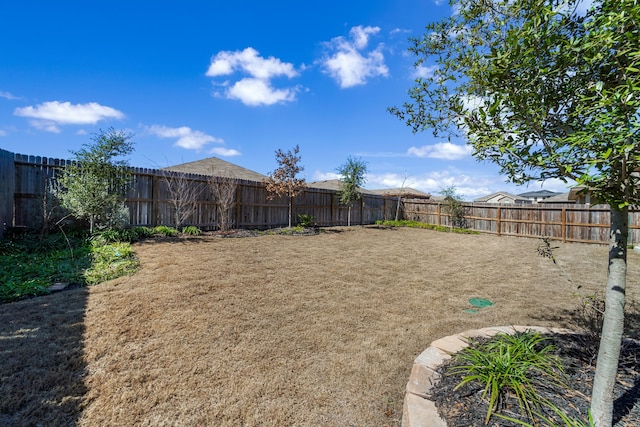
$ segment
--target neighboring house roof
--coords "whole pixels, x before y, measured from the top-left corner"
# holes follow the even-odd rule
[[[547,190],[539,190],[537,191],[532,191],[519,194],[518,195],[518,196],[528,198],[546,198],[555,196],[562,193],[560,193]]]
[[[574,199],[570,199],[570,192],[565,192],[567,193],[561,193],[557,194],[554,196],[546,198],[543,200],[539,201],[539,203],[574,203],[577,201]]]
[[[569,196],[568,196],[570,200],[574,200],[575,201],[581,196],[583,196],[591,192],[590,191],[586,186],[577,186],[570,189]]]
[[[509,203],[526,204],[531,203],[531,200],[524,197],[517,196],[507,192],[497,192],[487,196],[481,197],[474,200],[474,202],[487,203]]]
[[[338,179],[334,179],[332,180],[317,181],[315,182],[307,183],[307,187],[323,189],[327,190],[340,191],[342,188],[342,181]],[[379,194],[372,191],[362,188],[359,188],[360,192],[364,194]]]
[[[430,199],[433,197],[429,194],[409,187],[404,188],[382,189],[370,190],[371,193],[382,195],[382,196],[395,197],[401,196],[405,198],[411,198]]]
[[[267,178],[267,176],[215,157],[212,157],[200,160],[163,168],[163,170],[167,170],[195,174],[226,177],[234,178],[258,182],[261,182]]]
[[[340,180],[336,179],[332,180],[329,180],[319,181],[308,183],[307,184],[308,187],[312,188],[316,188],[330,190],[338,191],[342,189],[342,184]]]

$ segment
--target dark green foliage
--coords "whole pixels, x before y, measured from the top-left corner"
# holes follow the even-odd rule
[[[1,240],[0,249],[3,255],[0,259],[0,299],[4,302],[48,293],[48,287],[56,282],[77,283],[83,283],[82,271],[90,266],[91,262],[90,252],[87,246],[86,239],[71,237],[68,243],[62,233],[54,233],[43,237],[33,234],[26,234],[15,240]]]
[[[72,152],[74,156],[74,163],[65,167],[58,181],[61,187],[57,196],[60,200],[63,207],[69,210],[76,218],[89,220],[91,233],[95,227],[110,227],[129,222],[128,211],[122,202],[130,182],[130,177],[127,161],[120,158],[130,154],[133,150],[133,144],[130,140],[132,135],[110,129],[93,135],[93,143],[84,145],[82,149]]]
[[[351,209],[354,203],[361,199],[361,191],[363,186],[366,181],[367,165],[362,159],[349,156],[346,163],[340,166],[337,170],[341,176],[340,180],[342,184],[339,193],[340,199],[340,203],[349,207],[348,216],[348,225],[351,226]]]
[[[197,236],[202,234],[202,232],[198,227],[194,226],[186,226],[182,228],[182,233],[186,235]]]
[[[533,420],[533,413],[540,410],[545,402],[537,395],[536,386],[544,386],[545,382],[563,386],[564,371],[558,357],[554,355],[555,349],[541,334],[532,332],[511,334],[499,334],[483,343],[473,343],[453,356],[452,363],[446,370],[446,375],[462,375],[462,379],[456,389],[470,382],[478,382],[483,389],[482,399],[488,397],[489,407],[485,421],[487,424],[507,392],[515,395],[523,415]]]
[[[127,242],[131,243],[146,238],[153,236],[153,229],[146,227],[134,227],[132,228],[113,228],[98,232],[93,235],[92,240],[104,244],[118,242]]]
[[[367,172],[367,163],[361,159],[349,156],[345,164],[341,165],[337,170],[341,177],[342,186],[339,193],[340,195],[340,203],[344,205],[350,206],[361,198],[361,190],[366,180],[365,176]]]
[[[107,241],[100,235],[89,239],[84,236],[67,236],[62,233],[52,233],[47,235],[26,234],[16,239],[5,239],[0,242],[0,302],[8,302],[49,293],[49,287],[57,282],[79,285],[94,284],[135,271],[138,265],[128,242]]]
[[[465,217],[466,213],[466,209],[464,205],[461,197],[453,186],[451,186],[440,191],[440,194],[444,196],[444,200],[442,204],[445,213],[449,218],[451,227],[462,228],[467,228],[468,225]]]
[[[316,225],[314,216],[306,214],[299,214],[298,217],[298,225],[302,227],[315,227]]]
[[[174,228],[166,226],[157,226],[153,228],[153,234],[156,235],[164,236],[169,237],[176,236],[178,235],[178,231]]]

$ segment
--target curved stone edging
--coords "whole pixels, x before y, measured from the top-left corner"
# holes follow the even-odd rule
[[[569,329],[550,328],[531,326],[500,326],[468,330],[461,333],[441,338],[435,341],[415,359],[406,389],[403,407],[402,427],[447,427],[446,423],[439,415],[434,402],[428,399],[430,392],[439,379],[437,370],[440,365],[451,358],[451,355],[467,347],[469,338],[484,337],[492,337],[499,333],[507,333],[530,331],[538,332],[543,334],[556,333],[571,333]]]

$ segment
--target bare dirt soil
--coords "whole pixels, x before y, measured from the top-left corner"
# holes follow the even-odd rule
[[[400,426],[405,387],[414,358],[435,339],[472,328],[516,324],[575,328],[582,295],[603,291],[607,269],[607,246],[555,243],[558,266],[536,254],[540,240],[477,235],[462,235],[424,230],[357,227],[328,229],[315,236],[268,235],[243,238],[202,237],[138,243],[134,246],[142,264],[138,273],[89,288],[82,288],[0,306],[0,395],[0,425],[164,426]],[[639,302],[640,254],[629,252],[628,301]],[[472,297],[487,298],[495,304],[471,314],[467,310]],[[630,319],[638,319],[637,303],[630,308]]]

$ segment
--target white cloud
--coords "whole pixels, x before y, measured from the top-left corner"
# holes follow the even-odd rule
[[[8,135],[8,132],[2,129],[0,129],[0,137],[3,137]]]
[[[369,36],[377,34],[381,29],[378,27],[369,27],[355,26],[350,31],[350,35],[354,42],[354,46],[359,50],[364,49],[367,45],[369,40]]]
[[[289,102],[295,100],[296,90],[292,88],[282,89],[274,89],[269,81],[255,78],[246,78],[237,82],[227,89],[227,98],[239,100],[245,104],[250,106],[271,105],[276,103]]]
[[[0,98],[2,98],[10,100],[17,100],[21,98],[15,96],[8,92],[0,91]]]
[[[415,78],[425,78],[432,77],[435,71],[439,67],[435,66],[425,66],[419,65],[414,69],[413,76]]]
[[[90,124],[95,124],[99,121],[112,118],[115,119],[120,119],[124,118],[124,114],[116,109],[98,104],[94,102],[86,104],[73,104],[66,102],[52,101],[32,106],[17,108],[14,111],[14,115],[34,119],[30,121],[31,125],[38,129],[50,132],[58,133],[61,131],[59,125]]]
[[[177,139],[174,145],[182,148],[189,149],[198,150],[207,144],[212,143],[223,143],[223,140],[185,126],[177,128],[172,128],[160,125],[153,125],[146,128],[148,132],[162,138],[175,138]]]
[[[59,126],[55,124],[55,122],[40,120],[31,120],[29,121],[30,125],[39,130],[52,133],[61,133],[61,130]]]
[[[333,39],[325,44],[331,53],[321,60],[324,71],[337,81],[342,89],[365,84],[368,78],[379,76],[388,76],[389,71],[384,62],[383,45],[379,44],[374,50],[367,52],[362,52],[367,46],[371,35],[375,35],[380,31],[380,27],[367,27],[357,26],[350,30],[350,40],[340,36]]]
[[[221,156],[227,157],[238,156],[242,154],[237,150],[220,147],[217,147],[210,150],[208,154],[215,154]]]
[[[396,28],[390,31],[390,35],[394,36],[398,34],[402,34],[402,35],[411,33],[411,30],[398,28]]]
[[[225,88],[223,94],[215,93],[214,96],[221,96],[231,99],[239,100],[246,105],[252,106],[269,105],[294,101],[298,89],[290,87],[281,89],[273,88],[272,79],[282,76],[290,78],[296,77],[300,74],[291,63],[282,62],[280,59],[272,57],[264,58],[259,56],[259,52],[250,47],[241,51],[221,51],[212,58],[205,76],[214,77],[226,76],[238,72],[250,76],[241,79],[232,84],[228,81],[213,84]]]
[[[315,171],[313,175],[313,181],[327,181],[332,180],[339,179],[343,176],[335,172],[329,172]]]
[[[451,160],[457,160],[472,154],[472,149],[467,145],[457,145],[449,142],[445,142],[419,147],[410,147],[407,151],[407,155],[425,158],[431,158]]]
[[[529,185],[534,188],[530,190],[524,190],[521,192],[531,191],[535,191],[539,189],[543,189],[563,193],[569,191],[570,187],[575,186],[577,182],[570,180],[566,183],[559,179],[555,178],[551,178],[544,181],[538,181]]]
[[[269,79],[283,75],[290,78],[295,77],[299,74],[291,63],[286,63],[277,58],[272,57],[266,58],[259,56],[259,52],[252,48],[248,47],[242,51],[222,51],[212,58],[206,76],[213,77],[232,74],[235,71],[241,71],[259,79]]]
[[[457,193],[461,195],[465,200],[469,200],[489,194],[496,191],[491,189],[502,184],[493,181],[482,176],[475,176],[464,174],[454,171],[445,170],[443,171],[434,171],[426,174],[415,176],[407,176],[403,186],[406,188],[413,188],[437,196],[444,189],[450,187],[454,187]],[[367,188],[375,189],[390,188],[400,188],[405,180],[405,174],[368,174],[368,184]]]

